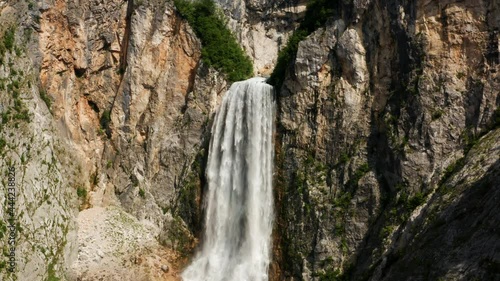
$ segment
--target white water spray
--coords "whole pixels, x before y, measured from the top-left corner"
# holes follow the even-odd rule
[[[208,190],[206,196],[206,211],[204,240],[200,251],[182,275],[183,281],[268,281],[268,270],[271,252],[271,238],[273,218],[272,172],[273,164],[273,148],[272,141],[274,104],[272,98],[272,87],[266,84],[264,78],[253,78],[245,81],[234,83],[224,97],[212,128],[212,135],[207,166]]]

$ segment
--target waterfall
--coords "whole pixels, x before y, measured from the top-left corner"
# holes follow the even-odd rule
[[[272,143],[274,106],[272,96],[272,87],[265,83],[265,78],[253,78],[248,80],[234,83],[224,97],[220,108],[216,115],[212,130],[207,167],[208,190],[205,198],[206,210],[204,235],[201,248],[190,265],[182,274],[183,281],[268,281],[268,270],[271,252],[271,238],[273,218],[272,172],[274,152]]]

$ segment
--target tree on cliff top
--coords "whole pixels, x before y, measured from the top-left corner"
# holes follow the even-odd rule
[[[181,16],[186,19],[194,30],[197,36],[201,39],[202,45],[202,58],[205,63],[228,75],[228,80],[232,82],[246,79],[251,77],[253,73],[253,66],[250,59],[239,46],[235,37],[227,27],[223,15],[217,8],[212,0],[198,0],[193,2],[186,0],[175,0],[174,2],[177,9]]]

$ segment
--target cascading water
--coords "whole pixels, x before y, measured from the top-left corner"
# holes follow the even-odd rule
[[[273,215],[272,175],[273,161],[273,147],[272,142],[274,106],[272,95],[273,88],[267,84],[263,78],[253,78],[245,81],[234,83],[224,97],[220,108],[216,115],[212,131],[207,168],[208,189],[206,199],[205,233],[202,247],[189,267],[182,273],[183,281],[268,281]]]

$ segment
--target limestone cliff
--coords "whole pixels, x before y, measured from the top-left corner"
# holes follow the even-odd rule
[[[499,52],[500,4],[497,0],[431,1],[338,0],[329,20],[299,43],[296,57],[289,63],[282,88],[276,89],[277,102],[275,176],[276,221],[271,274],[274,280],[492,280],[500,278],[499,233],[500,137]],[[11,166],[16,169],[17,271],[12,275],[3,259],[0,263],[0,280],[136,280],[179,280],[178,274],[200,237],[206,159],[212,118],[228,85],[224,75],[202,63],[200,41],[170,0],[70,0],[0,1],[0,148],[2,176]],[[288,0],[216,0],[238,40],[253,62],[256,75],[269,75],[288,40],[305,16],[306,6],[314,1]],[[0,209],[0,245],[6,253],[9,211],[4,203]],[[8,192],[1,192],[0,202],[7,202]],[[8,177],[2,177],[2,187],[8,187]]]
[[[220,5],[228,19],[228,24],[247,53],[254,60],[254,70],[256,74],[263,76],[269,75],[272,71],[276,62],[279,50],[284,47],[290,35],[297,26],[304,13],[307,1],[299,0],[252,0],[248,1],[238,0],[216,0]]]
[[[499,277],[498,232],[494,225],[499,221],[498,208],[493,202],[498,197],[499,163],[498,145],[499,91],[499,4],[495,1],[338,1],[335,14],[327,23],[300,43],[296,57],[287,72],[287,77],[277,96],[279,105],[277,149],[277,196],[280,209],[276,251],[278,258],[278,280],[469,280],[493,280]]]

